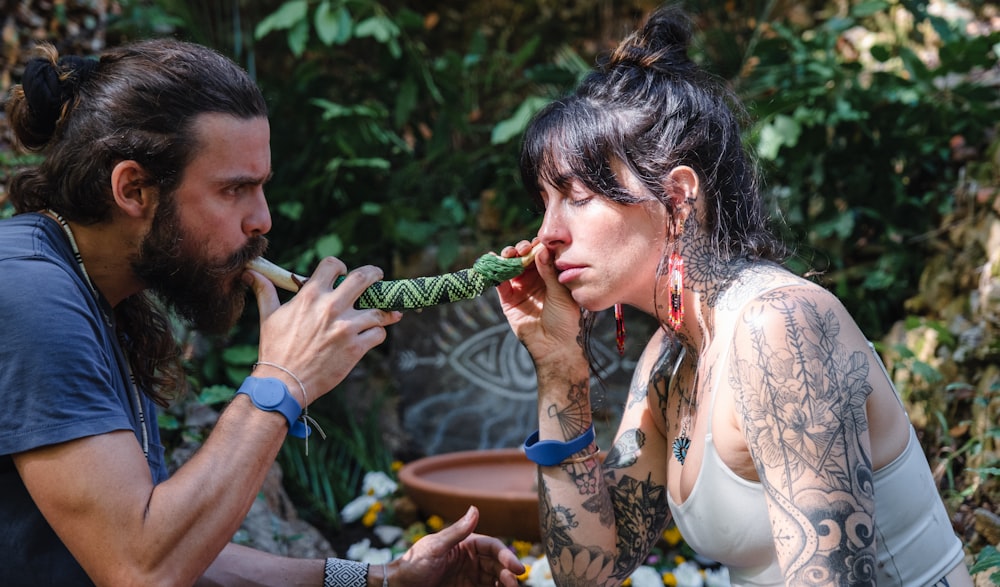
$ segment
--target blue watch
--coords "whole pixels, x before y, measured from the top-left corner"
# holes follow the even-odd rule
[[[303,411],[301,406],[290,393],[284,382],[276,378],[261,378],[248,376],[235,394],[246,394],[257,408],[266,411],[275,411],[281,413],[288,421],[290,435],[300,438],[306,438],[309,431],[308,427],[299,419]]]
[[[585,432],[576,438],[566,442],[551,440],[539,441],[539,432],[535,431],[524,441],[524,450],[527,457],[536,463],[543,466],[554,466],[561,463],[574,454],[581,451],[594,441],[595,432],[592,424]]]

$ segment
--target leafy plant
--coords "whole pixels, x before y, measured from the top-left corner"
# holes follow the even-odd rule
[[[821,271],[823,280],[845,303],[870,337],[877,338],[902,315],[903,301],[914,293],[927,250],[927,235],[937,228],[940,216],[950,208],[952,190],[961,166],[950,146],[954,136],[977,145],[999,117],[1000,105],[995,99],[996,90],[978,83],[975,72],[995,67],[1000,34],[970,37],[956,25],[933,15],[921,3],[872,1],[855,4],[848,15],[831,17],[805,30],[783,22],[767,23],[740,87],[758,121],[752,139],[767,170],[768,187],[796,242],[805,243],[799,261],[803,268]],[[937,63],[930,65],[918,56],[934,46],[919,23],[927,23],[941,40]],[[895,23],[910,22],[895,15],[908,10],[917,24],[907,28]]]
[[[988,577],[993,585],[1000,585],[1000,554],[994,546],[986,546],[980,552],[970,570],[971,573],[975,574],[987,571],[992,571]]]

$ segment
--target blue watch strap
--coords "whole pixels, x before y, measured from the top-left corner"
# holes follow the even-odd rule
[[[561,463],[574,454],[583,450],[594,441],[595,432],[592,424],[585,432],[578,437],[567,442],[563,442],[552,440],[539,441],[539,432],[535,431],[526,439],[523,448],[527,457],[534,462],[543,466],[553,466]]]
[[[287,420],[289,427],[289,434],[299,438],[306,438],[311,430],[299,419],[303,411],[301,406],[290,393],[284,382],[276,378],[261,378],[248,376],[235,394],[246,394],[257,408],[266,411],[275,411],[281,413]]]

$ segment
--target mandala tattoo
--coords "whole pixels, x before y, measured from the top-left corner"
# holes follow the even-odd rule
[[[653,483],[649,477],[644,482],[625,475],[619,483],[608,488],[615,511],[615,517],[617,525],[617,544],[620,555],[615,564],[614,577],[623,580],[641,563],[645,556],[656,543],[666,523],[668,512],[665,487]]]

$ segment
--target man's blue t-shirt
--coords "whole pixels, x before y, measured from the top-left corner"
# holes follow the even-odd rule
[[[0,565],[0,586],[78,586],[92,584],[38,510],[15,469],[10,455],[49,445],[118,430],[133,430],[141,447],[142,440],[134,394],[128,379],[125,361],[117,344],[111,309],[103,298],[95,299],[74,258],[67,236],[57,222],[41,214],[23,214],[0,222],[0,407]],[[149,434],[149,467],[154,484],[167,478],[154,405],[144,394],[139,395]]]

